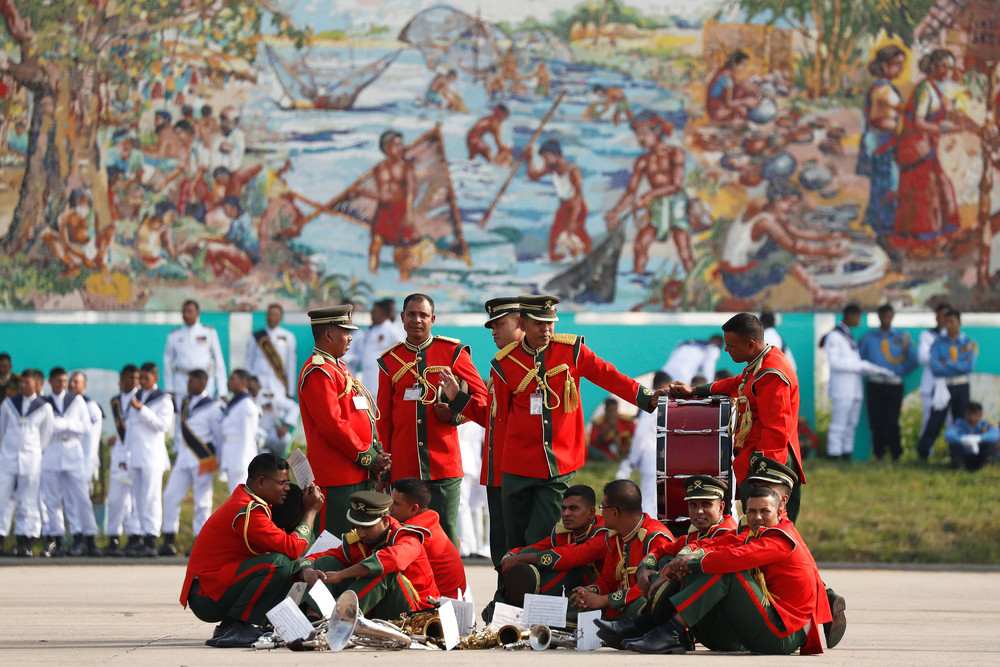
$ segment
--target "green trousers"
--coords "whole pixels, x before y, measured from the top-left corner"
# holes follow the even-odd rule
[[[219,600],[213,600],[202,593],[197,581],[193,582],[189,591],[188,603],[195,616],[204,622],[217,623],[228,617],[234,619],[259,625],[268,623],[266,613],[282,600],[291,588],[292,562],[285,555],[278,553],[268,553],[244,561],[237,571],[236,578]]]
[[[327,586],[336,599],[347,590],[353,590],[358,596],[360,609],[367,617],[388,620],[397,620],[401,613],[426,608],[428,604],[422,604],[412,586],[399,572],[389,572],[374,576],[359,577]],[[334,556],[326,556],[317,559],[314,564],[315,569],[323,571],[339,571],[347,568]],[[311,598],[307,595],[306,602],[315,608]]]
[[[460,495],[461,477],[431,480],[427,482],[431,492],[431,501],[428,507],[439,514],[442,528],[451,542],[455,545],[456,549],[460,549],[460,543],[457,526]]]
[[[340,537],[346,533],[351,531],[354,527],[347,518],[347,514],[349,507],[348,499],[354,492],[375,490],[375,481],[365,481],[355,484],[323,487],[325,500],[323,511],[317,515],[316,524],[314,530],[315,535],[320,535],[324,529],[328,531],[336,537]]]
[[[751,652],[763,654],[789,655],[806,643],[806,633],[804,628],[785,636],[785,627],[775,607],[767,602],[759,584],[746,571],[738,573],[689,575],[680,591],[668,598],[699,641],[711,650],[739,650],[735,646],[741,646]]]
[[[533,478],[503,472],[501,493],[507,538],[507,550],[532,544],[542,540],[549,536],[554,525],[560,521],[562,499],[576,472],[549,478]]]
[[[491,559],[495,568],[499,568],[500,562],[506,552],[506,527],[504,521],[501,487],[497,486],[487,486],[486,491],[490,528],[490,545]]]
[[[534,588],[525,592],[535,594],[548,595],[556,597],[564,596],[568,597],[576,587],[590,585],[595,582],[598,574],[593,567],[583,566],[567,570],[559,571],[548,569],[525,563],[515,564],[515,568],[528,568],[533,573],[535,582]],[[522,606],[506,599],[502,586],[498,588],[494,600],[517,606]],[[569,605],[567,611],[567,619],[575,624],[578,611],[574,606]],[[528,547],[520,550],[519,554],[537,553],[536,549]]]

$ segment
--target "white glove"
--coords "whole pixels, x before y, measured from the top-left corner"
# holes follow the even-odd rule
[[[224,469],[219,469],[218,474],[218,480],[222,483],[228,483],[228,472]]]
[[[932,393],[931,405],[934,410],[942,410],[946,408],[950,402],[951,396],[944,378],[936,378],[934,382],[933,395]]]
[[[981,436],[976,434],[968,434],[962,436],[960,440],[966,452],[975,455],[979,455],[979,447],[981,440]]]

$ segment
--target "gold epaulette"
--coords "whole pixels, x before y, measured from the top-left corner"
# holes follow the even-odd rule
[[[570,532],[564,525],[561,520],[555,527],[555,534],[559,535],[560,534],[564,534]]]
[[[645,542],[646,537],[648,533],[647,529],[641,527],[637,532],[637,539],[641,542]]]
[[[351,544],[355,544],[360,542],[360,538],[356,530],[353,530],[346,535],[346,541],[349,545]]]
[[[495,354],[495,359],[499,361],[506,357],[509,353],[520,345],[520,341],[514,341],[509,344]]]
[[[326,362],[326,358],[319,354],[315,354],[311,356],[310,361],[311,364],[318,366],[324,365]]]
[[[397,343],[388,348],[383,352],[380,354],[380,358],[385,356],[394,350],[401,345],[403,345],[403,341],[401,341]]]
[[[572,345],[576,342],[578,336],[574,334],[570,334],[556,333],[551,336],[551,342],[562,343]]]
[[[433,339],[438,340],[449,342],[456,344],[461,344],[460,340],[455,338],[437,335]]]

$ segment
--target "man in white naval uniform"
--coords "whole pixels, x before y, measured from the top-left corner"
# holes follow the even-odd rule
[[[258,439],[261,451],[268,451],[285,459],[292,441],[292,431],[298,423],[300,415],[299,405],[280,391],[272,392],[262,388],[260,382],[255,376],[251,376],[247,389],[261,410],[261,415],[258,430]]]
[[[179,407],[180,401],[186,389],[188,372],[198,369],[205,370],[209,376],[208,394],[214,397],[226,384],[226,368],[217,332],[214,328],[201,324],[199,320],[200,308],[197,302],[189,300],[183,304],[182,313],[184,325],[168,333],[163,360],[163,390],[175,396],[175,407]]]
[[[372,324],[360,336],[360,345],[356,341],[351,347],[357,349],[356,357],[359,361],[362,381],[373,397],[377,395],[380,372],[379,374],[378,360],[382,353],[405,339],[406,335],[400,324],[390,319],[393,303],[390,299],[374,302],[371,309]],[[349,367],[354,368],[354,364],[347,360]],[[353,351],[349,350],[348,355]]]
[[[109,439],[109,460],[108,491],[106,503],[107,531],[109,542],[102,555],[119,557],[125,555],[121,549],[120,537],[123,529],[128,537],[128,546],[135,550],[141,541],[140,525],[133,505],[131,491],[131,473],[126,466],[125,436],[126,432],[125,413],[139,388],[139,368],[133,364],[126,364],[120,372],[119,381],[120,393],[110,399],[110,408],[116,432]]]
[[[86,501],[77,519],[71,512],[76,511],[75,501],[68,503],[66,510],[75,543],[66,551],[68,556],[100,556],[101,552],[96,545],[97,524],[95,519],[91,528],[90,519],[94,514],[89,492],[90,483],[95,477],[100,465],[99,456],[100,442],[102,434],[104,414],[98,403],[86,395],[87,379],[84,373],[77,371],[70,375],[68,392],[80,397],[85,403],[90,421],[88,440],[85,444],[85,458],[81,473],[87,490]],[[72,530],[74,522],[83,526],[83,531]],[[70,496],[69,501],[75,500]]]
[[[689,384],[696,375],[700,374],[710,381],[714,377],[718,360],[720,356],[724,340],[718,335],[713,335],[707,341],[697,340],[690,340],[679,343],[672,352],[661,370],[669,375],[673,381],[677,381]]]
[[[158,388],[159,370],[154,362],[145,362],[140,369],[140,388],[125,410],[126,433],[125,438],[127,463],[123,464],[132,475],[132,499],[139,519],[142,542],[129,555],[150,557],[157,555],[155,543],[162,525],[162,503],[163,473],[171,468],[165,442],[166,433],[173,427],[174,407],[169,395]]]
[[[782,351],[788,360],[793,370],[797,372],[797,365],[792,352],[790,348],[784,340],[783,336],[778,332],[775,326],[775,316],[773,312],[769,311],[763,311],[759,318],[764,328],[764,342]]]
[[[254,332],[248,342],[246,357],[246,370],[253,376],[257,377],[262,388],[266,392],[294,397],[296,389],[298,364],[296,339],[290,331],[279,326],[283,317],[283,308],[278,304],[270,304],[266,314],[266,327]]]
[[[860,324],[862,313],[859,306],[850,304],[844,308],[842,321],[821,340],[820,346],[825,348],[830,372],[828,394],[832,401],[831,418],[828,435],[827,458],[850,461],[853,452],[856,429],[859,421],[863,397],[863,376],[886,377],[895,375],[891,371],[861,358],[858,343],[851,330]]]
[[[177,417],[173,441],[177,455],[163,495],[164,510],[162,531],[163,542],[158,552],[161,556],[177,555],[175,540],[180,523],[181,504],[189,488],[193,488],[193,533],[196,537],[212,512],[214,474],[217,467],[213,438],[222,417],[222,404],[207,394],[208,374],[201,370],[194,370],[188,375],[187,394],[181,402],[181,407]]]
[[[622,461],[616,474],[616,479],[629,479],[633,471],[638,471],[640,475],[640,485],[643,512],[651,516],[657,516],[657,449],[656,440],[657,412],[649,413],[643,410],[639,410],[635,420],[635,427],[630,451]],[[671,380],[669,375],[662,371],[658,371],[654,375],[651,386],[654,391],[669,386]]]
[[[224,411],[215,437],[220,473],[220,481],[227,481],[230,493],[247,481],[248,467],[251,460],[258,454],[257,439],[261,411],[248,390],[250,376],[248,372],[242,369],[235,369],[228,379],[228,388],[232,396]]]
[[[42,530],[44,547],[41,555],[45,557],[64,556],[63,537],[65,533],[65,517],[70,519],[70,532],[75,535],[85,533],[93,539],[96,534],[96,524],[89,492],[89,478],[83,470],[89,462],[92,422],[84,398],[68,392],[68,373],[64,368],[54,367],[49,374],[50,394],[45,398],[53,408],[54,417],[52,434],[42,456],[40,481],[43,523]]]
[[[41,524],[39,491],[42,453],[52,434],[54,418],[52,406],[39,395],[44,376],[37,370],[27,369],[21,373],[19,384],[20,392],[4,399],[0,407],[0,503],[7,504],[16,491],[16,517],[14,529],[17,541],[14,555],[24,557],[33,556],[31,541],[40,536]],[[0,527],[1,537],[5,539],[12,507],[0,508],[4,521]]]
[[[934,343],[942,336],[946,335],[946,329],[944,325],[944,318],[952,308],[948,303],[941,303],[935,307],[936,326],[923,331],[919,334],[917,347],[919,364],[923,367],[919,389],[922,406],[922,412],[921,435],[925,429],[932,410],[932,401],[936,380],[930,368],[931,350]]]

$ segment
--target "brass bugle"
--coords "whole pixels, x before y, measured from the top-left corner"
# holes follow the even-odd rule
[[[530,635],[530,630],[523,630],[514,625],[504,625],[496,632],[498,644],[506,648],[513,648],[522,642],[522,640],[527,640]]]
[[[576,648],[577,643],[575,633],[558,630],[553,630],[544,625],[533,625],[530,630],[528,639],[529,645],[533,650],[542,651],[552,648],[562,647],[567,648]]]

